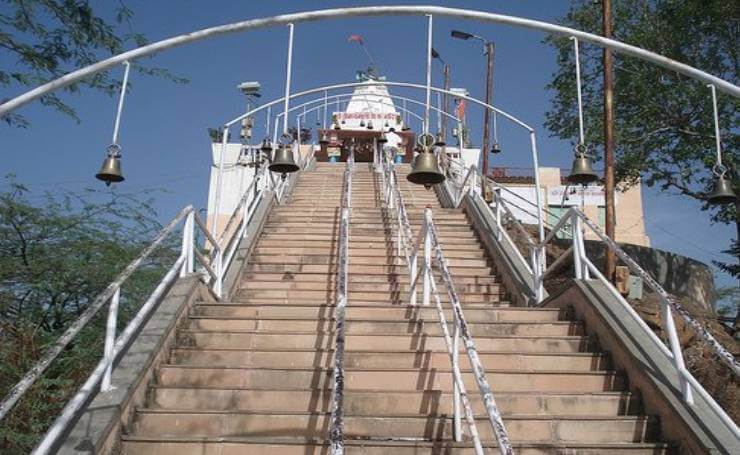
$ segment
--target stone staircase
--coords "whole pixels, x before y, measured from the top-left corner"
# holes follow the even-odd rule
[[[159,367],[144,407],[139,408],[122,438],[121,451],[126,454],[325,454],[330,417],[337,237],[344,164],[318,163],[316,170],[301,175],[289,203],[273,209],[233,302],[194,305],[167,363]],[[434,192],[406,183],[407,165],[397,168],[414,233],[418,232],[424,207],[430,206],[483,364],[517,453],[640,454],[671,453],[671,446],[660,441],[659,421],[641,414],[640,399],[629,392],[623,376],[610,369],[610,360],[585,333],[582,325],[559,310],[509,307],[506,292],[462,211],[440,208]],[[348,453],[379,454],[473,454],[472,442],[453,443],[451,436],[452,388],[449,361],[434,308],[407,306],[408,282],[405,265],[396,254],[396,225],[392,212],[382,208],[380,182],[367,163],[357,163],[353,176],[345,377],[345,440]],[[477,415],[477,427],[487,447],[496,445],[465,355],[461,354],[466,384]]]

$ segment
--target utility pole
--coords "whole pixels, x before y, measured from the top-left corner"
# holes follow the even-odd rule
[[[485,50],[487,57],[487,69],[486,104],[491,105],[492,103],[493,89],[493,71],[495,46],[492,41],[486,41],[485,46]],[[485,182],[488,176],[488,156],[490,148],[489,147],[490,123],[490,109],[486,108],[484,110],[484,121],[483,138],[482,151],[483,155],[482,160],[482,169],[484,177],[483,181]],[[482,190],[485,191],[485,186]]]
[[[604,94],[604,108],[603,117],[604,129],[603,133],[604,139],[605,167],[605,225],[606,235],[615,241],[615,177],[614,173],[615,161],[613,94],[614,84],[613,75],[613,55],[610,48],[603,47],[603,60],[604,72],[603,76]],[[612,11],[611,0],[602,0],[603,15],[603,34],[605,38],[612,38]],[[614,282],[616,266],[616,257],[613,251],[607,248],[605,256],[605,276],[609,281]]]
[[[444,88],[445,92],[443,95],[443,103],[442,109],[445,114],[449,113],[449,98],[447,93],[450,89],[450,69],[449,64],[445,64],[443,69],[444,81]],[[448,123],[448,119],[446,115],[442,115],[442,139],[446,141],[446,134]]]

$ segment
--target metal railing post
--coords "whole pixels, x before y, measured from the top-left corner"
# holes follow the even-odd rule
[[[581,234],[580,223],[580,217],[573,216],[572,211],[565,215],[571,218],[571,232],[573,252],[575,279],[583,279],[583,268],[581,259],[582,255],[581,250],[580,252],[581,244],[579,238]]]
[[[496,192],[501,191],[495,189],[494,191],[495,213],[495,217],[497,228],[498,229],[496,234],[498,242],[502,240],[502,229],[503,229],[501,221],[501,194]]]
[[[665,299],[661,299],[662,316],[666,330],[667,339],[669,343],[670,349],[673,355],[673,362],[679,374],[679,380],[685,402],[692,405],[694,404],[693,394],[689,383],[686,377],[687,373],[683,357],[682,350],[673,318],[672,312],[668,303]]]
[[[416,282],[418,273],[418,252],[414,252],[410,258],[410,268],[409,266],[410,273],[409,282],[412,287],[411,292],[409,305],[413,306],[417,305],[417,297],[418,293],[417,290],[417,286],[413,284]]]
[[[103,376],[101,384],[101,391],[107,392],[113,389],[111,382],[111,378],[113,366],[114,354],[114,349],[117,327],[117,320],[120,297],[120,287],[118,287],[112,297],[110,303],[106,326],[106,332],[104,348],[104,357],[107,367]]]
[[[453,414],[454,418],[453,435],[455,441],[458,442],[462,441],[461,410],[461,405],[460,386],[456,379],[455,371],[453,371]],[[453,311],[454,325],[453,341],[452,345],[453,369],[459,371],[459,342],[460,338],[459,321],[456,314]]]
[[[223,269],[223,252],[220,246],[216,244],[215,249],[216,247],[215,263],[216,281],[214,285],[214,292],[219,299],[223,298],[222,297]]]
[[[425,229],[424,248],[423,285],[423,305],[427,307],[430,303],[431,286],[430,281],[432,272],[431,269],[431,259],[432,241],[431,234],[432,214],[431,209],[426,208],[424,212],[425,219],[424,220]]]

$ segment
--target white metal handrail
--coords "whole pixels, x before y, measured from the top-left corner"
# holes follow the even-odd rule
[[[86,310],[59,338],[11,390],[0,403],[0,421],[4,418],[17,402],[42,375],[67,346],[87,325],[105,304],[109,302],[103,357],[77,394],[70,400],[34,450],[34,454],[44,454],[50,451],[60,436],[76,418],[84,405],[99,386],[102,392],[112,391],[111,376],[115,361],[139,330],[176,279],[194,272],[195,260],[200,264],[209,276],[207,283],[217,297],[222,298],[223,276],[234,256],[240,239],[244,238],[256,208],[265,193],[256,182],[247,189],[218,240],[214,236],[192,206],[186,207],[162,229],[152,241],[118,276],[106,289],[97,296]],[[121,288],[126,281],[180,224],[183,224],[181,252],[177,259],[125,329],[116,337]],[[198,225],[211,249],[211,254],[207,256],[200,252],[196,245],[195,225]],[[288,183],[280,179],[271,186],[279,199]],[[236,229],[230,232],[235,219],[241,220]],[[303,169],[307,166],[312,157],[308,156],[302,164]],[[271,174],[264,165],[261,171],[262,176]]]
[[[476,166],[470,166],[464,178],[457,184],[454,179],[447,179],[453,184],[446,186],[453,190],[451,194],[455,201],[456,208],[460,205],[466,194],[474,198],[481,200],[495,220],[497,228],[497,240],[508,244],[512,250],[527,267],[527,271],[536,278],[546,266],[546,259],[545,250],[538,245],[521,223],[513,214],[507,202],[498,191],[492,191],[492,201],[493,207],[484,201],[480,191],[480,184],[483,178]],[[502,221],[504,215],[522,235],[527,244],[529,260],[525,260],[519,248],[504,228]],[[540,302],[544,297],[544,286],[540,284],[535,286],[535,301]],[[447,169],[464,169],[464,164],[458,160],[450,159],[450,165]],[[457,176],[463,175],[457,172]],[[490,183],[487,179],[486,184]]]
[[[477,455],[483,455],[484,451],[476,425],[473,410],[462,377],[462,373],[459,366],[459,344],[462,337],[487,413],[498,442],[501,453],[514,454],[493,396],[467,324],[432,221],[431,209],[425,209],[422,229],[414,245],[409,221],[392,160],[386,153],[381,153],[383,168],[384,192],[386,204],[389,208],[396,208],[399,257],[403,257],[409,270],[409,305],[417,305],[417,285],[421,279],[423,286],[423,305],[429,305],[432,297],[434,298],[452,368],[453,382],[453,436],[457,442],[462,440],[461,415],[461,406]],[[432,271],[432,253],[433,249],[440,267],[442,277],[452,303],[454,330],[451,336],[440,298]],[[418,270],[419,246],[423,239],[424,245],[424,257],[420,274]]]
[[[572,245],[537,278],[541,284],[544,278],[572,255],[576,279],[591,279],[591,274],[606,286],[643,330],[673,362],[679,376],[684,401],[689,404],[694,404],[693,391],[699,393],[712,409],[735,434],[740,438],[740,431],[735,423],[724,411],[685,367],[682,350],[673,318],[674,311],[683,318],[686,323],[712,350],[720,359],[736,376],[740,375],[740,365],[731,353],[724,347],[654,279],[620,248],[618,244],[603,233],[598,226],[576,207],[571,207],[561,218],[539,247],[542,248],[555,237],[556,232],[570,230]],[[660,297],[662,318],[666,333],[668,347],[661,341],[613,285],[598,269],[587,256],[584,241],[584,226],[589,228],[607,248],[611,250]]]
[[[332,455],[344,455],[343,425],[344,374],[345,319],[348,291],[349,253],[349,226],[351,210],[352,176],[354,161],[353,148],[350,148],[350,153],[346,163],[346,167],[344,175],[344,185],[341,203],[341,211],[338,248],[337,255],[337,272],[335,320],[335,344],[333,374],[332,402],[331,421],[329,432],[329,437]]]
[[[188,206],[160,231],[153,241],[95,300],[82,316],[70,326],[51,348],[13,389],[3,402],[3,417],[23,394],[41,375],[66,346],[89,322],[105,303],[110,302],[107,322],[103,357],[81,388],[66,405],[34,450],[33,454],[45,454],[50,452],[58,439],[75,419],[85,404],[98,387],[104,392],[112,391],[111,376],[115,361],[137,333],[177,278],[193,272],[194,263],[197,259],[209,272],[212,276],[211,282],[215,293],[220,287],[220,282],[217,278],[220,271],[221,250],[192,206]],[[173,231],[181,223],[183,224],[181,252],[177,259],[125,329],[117,337],[118,304],[122,285],[142,263]],[[214,246],[216,261],[215,270],[194,245],[196,224],[200,227],[207,239]]]
[[[513,454],[514,451],[502,418],[497,406],[467,322],[433,221],[431,209],[427,208],[424,212],[423,224],[416,241],[412,256],[418,256],[423,242],[424,256],[421,265],[421,272],[411,286],[416,287],[420,276],[423,280],[423,304],[428,306],[433,295],[436,304],[452,365],[453,375],[453,403],[454,435],[456,440],[461,440],[461,428],[460,401],[462,401],[468,426],[475,445],[476,454],[483,455],[483,450],[462,378],[459,363],[459,344],[461,339],[464,346],[490,423],[497,441],[499,452],[505,454]],[[454,330],[452,340],[449,333],[433,271],[432,261],[436,261],[442,281],[447,291],[453,314]]]

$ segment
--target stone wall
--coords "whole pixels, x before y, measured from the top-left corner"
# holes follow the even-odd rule
[[[629,244],[620,244],[625,252],[630,256],[654,278],[662,285],[667,292],[693,301],[700,306],[712,311],[716,296],[713,273],[709,266],[697,260],[666,251],[658,249]],[[602,243],[586,240],[586,248],[590,259],[600,268],[603,263],[604,249]],[[651,292],[646,286],[645,291]]]

